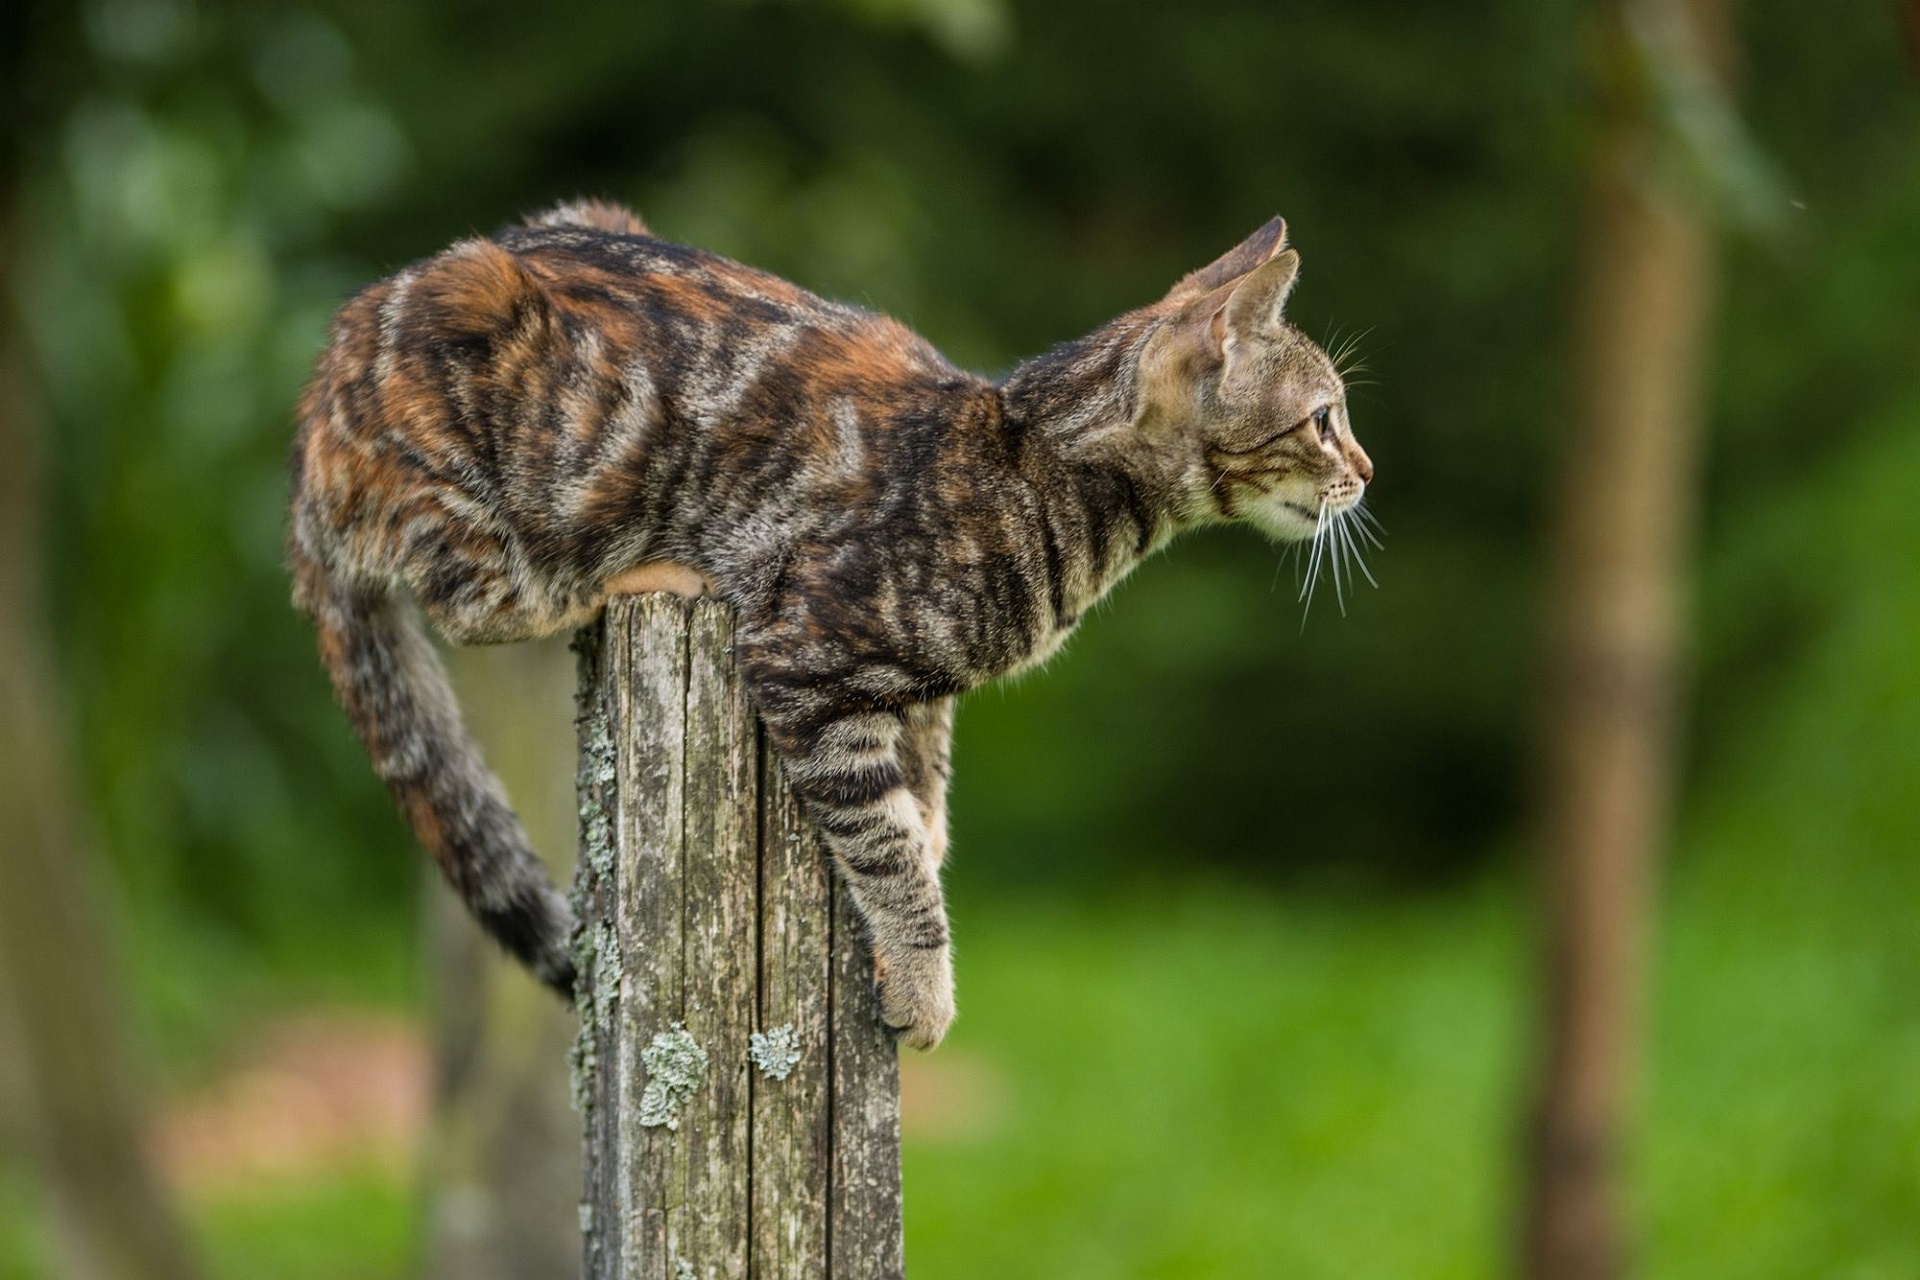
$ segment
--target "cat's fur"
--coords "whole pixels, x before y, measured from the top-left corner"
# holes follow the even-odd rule
[[[885,1017],[915,1046],[936,1044],[954,1015],[946,915],[938,875],[946,845],[945,795],[953,696],[1048,656],[1116,580],[1184,526],[1240,518],[1289,540],[1312,535],[1318,514],[1356,503],[1372,469],[1348,428],[1343,384],[1329,357],[1281,316],[1299,264],[1278,218],[1156,302],[1021,366],[1000,384],[958,370],[906,327],[713,254],[656,240],[628,211],[595,202],[564,206],[490,239],[470,239],[364,290],[341,309],[302,406],[293,457],[290,556],[297,602],[317,627],[322,657],[357,733],[422,843],[491,934],[561,992],[572,992],[568,913],[468,736],[409,599],[454,643],[511,641],[580,627],[617,591],[710,590],[737,608],[740,665],[789,778],[825,836],[872,931]]]

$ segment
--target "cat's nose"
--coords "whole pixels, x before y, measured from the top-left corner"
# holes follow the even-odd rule
[[[1363,449],[1356,443],[1351,443],[1349,447],[1349,460],[1363,483],[1371,484],[1374,476],[1374,471],[1370,459]]]

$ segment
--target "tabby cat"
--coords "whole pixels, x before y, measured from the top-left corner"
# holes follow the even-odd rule
[[[948,927],[940,881],[954,696],[1047,658],[1120,577],[1184,527],[1240,519],[1284,540],[1303,540],[1358,502],[1373,470],[1350,430],[1341,376],[1327,354],[1282,317],[1300,265],[1278,217],[1155,302],[1020,366],[998,383],[959,370],[906,327],[714,254],[656,239],[633,213],[592,200],[561,207],[490,238],[471,238],[366,289],[342,306],[303,402],[292,462],[289,554],[297,604],[312,619],[331,681],[378,773],[451,884],[496,940],[562,993],[571,994],[570,917],[461,722],[446,680],[409,601],[452,643],[507,642],[580,628],[615,594],[656,590],[715,594],[737,609],[740,668],[793,787],[820,828],[870,928],[884,1016],[908,1045],[933,1047],[954,1018]]]

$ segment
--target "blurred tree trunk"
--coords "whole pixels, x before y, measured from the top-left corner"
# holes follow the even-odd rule
[[[430,1157],[428,1276],[436,1280],[504,1280],[577,1274],[580,1265],[581,1123],[571,1106],[569,1053],[577,1022],[571,1011],[483,938],[459,903],[436,883],[429,894],[428,925],[435,979],[436,1105]],[[564,638],[529,644],[463,649],[447,655],[468,723],[504,784],[536,847],[562,884],[570,873],[576,832],[574,701],[575,663]]]
[[[73,1280],[177,1280],[194,1271],[147,1152],[142,1114],[121,1036],[121,989],[100,910],[91,895],[90,865],[72,800],[47,637],[40,632],[38,422],[16,337],[10,216],[17,152],[9,148],[0,193],[0,327],[0,882],[0,993],[23,1094],[24,1132],[51,1199],[56,1255]]]
[[[1676,739],[1683,589],[1703,423],[1701,380],[1717,272],[1706,196],[1675,139],[1678,82],[1715,86],[1726,37],[1725,0],[1612,0],[1606,6],[1600,116],[1590,160],[1585,240],[1576,301],[1572,422],[1559,498],[1550,579],[1541,799],[1549,928],[1544,1057],[1534,1113],[1523,1246],[1525,1274],[1538,1280],[1598,1280],[1623,1274],[1631,1266],[1621,1190],[1622,1133],[1631,1108],[1640,1049],[1647,922],[1659,851],[1669,822]]]

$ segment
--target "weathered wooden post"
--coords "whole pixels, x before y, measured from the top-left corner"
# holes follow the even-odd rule
[[[895,1047],[879,1019],[868,951],[859,922],[771,757],[736,672],[731,611],[719,602],[652,595],[613,600],[600,627],[582,634],[580,695],[582,852],[576,894],[581,915],[582,1029],[576,1052],[576,1090],[585,1121],[585,1187],[582,1215],[587,1280],[876,1280],[903,1275]]]

